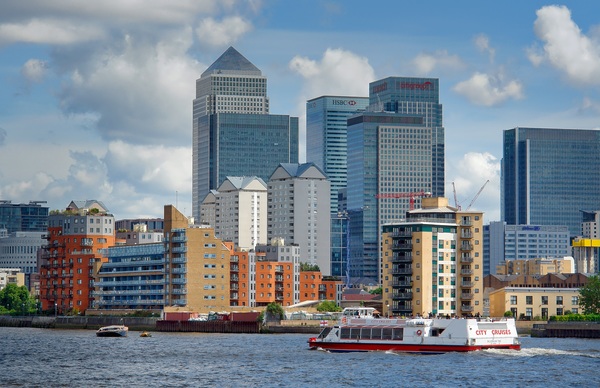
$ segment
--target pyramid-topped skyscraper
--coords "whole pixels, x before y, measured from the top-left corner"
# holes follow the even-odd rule
[[[280,163],[298,163],[298,118],[287,115],[269,115],[269,99],[267,95],[267,79],[260,70],[233,47],[229,47],[214,63],[205,70],[196,82],[196,97],[193,102],[193,163],[192,200],[193,212],[196,222],[201,222],[200,205],[206,195],[212,190],[216,190],[227,176],[257,176],[266,181]]]

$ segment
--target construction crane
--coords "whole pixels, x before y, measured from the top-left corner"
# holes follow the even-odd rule
[[[456,183],[452,182],[453,192],[455,208],[458,208],[456,209],[461,210],[461,206],[458,204],[456,191],[455,184]]]
[[[482,186],[480,189],[469,204],[466,209],[466,211],[468,211],[474,203],[475,201],[481,193],[487,184],[488,182],[489,184],[489,178]]]
[[[409,198],[409,210],[414,210],[414,204],[415,198],[429,197],[432,195],[431,192],[420,191],[419,192],[415,192],[393,193],[382,193],[376,194],[376,199],[385,198]]]

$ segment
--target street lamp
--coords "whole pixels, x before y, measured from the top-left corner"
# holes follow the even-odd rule
[[[57,316],[57,305],[56,301],[54,305],[55,309],[55,319]]]
[[[387,304],[387,315],[389,319],[390,317],[390,306],[391,305]]]

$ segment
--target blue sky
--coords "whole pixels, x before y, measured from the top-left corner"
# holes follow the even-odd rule
[[[486,221],[500,220],[500,162],[502,155],[502,130],[521,126],[600,129],[600,3],[588,1],[553,3],[534,1],[419,1],[286,1],[112,0],[93,2],[31,0],[0,5],[0,199],[16,201],[47,200],[51,209],[63,209],[72,200],[101,199],[118,218],[161,217],[164,204],[174,204],[183,212],[191,215],[191,120],[196,78],[229,46],[233,46],[267,75],[271,113],[299,116],[303,136],[305,100],[324,95],[368,96],[368,82],[390,76],[426,76],[439,78],[446,133],[446,195],[453,204],[452,181],[456,187],[458,203],[464,207],[472,200],[486,180],[490,180],[472,208],[486,212]]]

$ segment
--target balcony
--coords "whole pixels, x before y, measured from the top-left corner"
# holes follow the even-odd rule
[[[174,243],[182,243],[187,242],[187,237],[184,235],[175,235],[177,236],[173,236],[171,240]]]
[[[468,255],[463,255],[465,256],[461,256],[461,262],[464,263],[473,263],[474,260],[472,256]]]
[[[474,311],[474,306],[466,305],[461,305],[461,311],[466,312],[470,312]]]
[[[460,270],[461,275],[471,275],[475,272],[471,269],[461,269],[461,272]]]
[[[392,275],[412,275],[412,268],[408,267],[394,267],[392,270]]]
[[[174,294],[180,295],[185,294],[187,294],[187,289],[185,288],[174,288],[171,293]]]
[[[461,243],[460,249],[464,251],[468,251],[473,250],[473,245],[469,243],[463,243],[462,245]]]
[[[469,239],[473,238],[473,234],[470,229],[466,230],[462,230],[461,235],[460,233],[460,238],[463,239]]]
[[[233,272],[239,272],[239,266],[237,265],[231,265],[230,267],[230,271]]]
[[[180,256],[182,257],[176,257],[172,258],[171,262],[174,263],[187,263],[187,258],[184,256]]]
[[[171,271],[171,273],[176,274],[183,274],[187,273],[187,269],[184,267],[180,267],[178,268],[173,268]]]
[[[392,259],[392,263],[411,263],[412,261],[412,254],[409,252],[405,253],[407,254],[401,255],[393,255]]]
[[[412,242],[405,242],[403,243],[393,244],[392,249],[411,250],[412,250]]]
[[[234,275],[230,277],[230,281],[237,282],[239,281],[239,277],[236,275]]]
[[[462,282],[461,283],[461,287],[466,288],[470,288],[474,286],[475,284],[474,282],[470,281],[464,281]]]
[[[470,300],[474,298],[474,294],[472,293],[461,293],[461,299],[466,300]]]
[[[412,300],[412,292],[400,292],[396,293],[392,293],[392,299],[395,300]]]
[[[186,253],[187,251],[187,246],[183,245],[185,246],[172,247],[171,252],[176,253]]]
[[[394,237],[412,237],[412,231],[401,230],[399,231],[393,232],[392,235]]]
[[[172,284],[186,284],[187,282],[186,278],[173,278],[171,281]]]
[[[394,281],[396,282],[392,282],[392,287],[410,287],[412,286],[412,282],[410,281]]]

